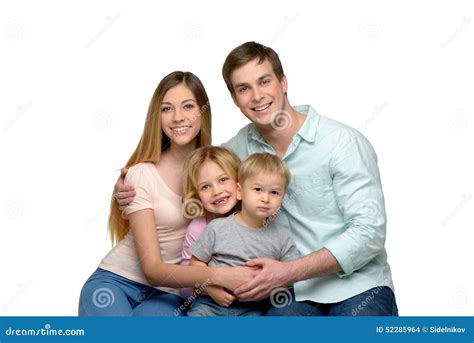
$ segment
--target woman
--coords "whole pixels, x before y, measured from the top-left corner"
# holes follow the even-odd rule
[[[253,276],[255,272],[243,267],[239,270],[227,268],[187,267],[180,266],[182,245],[189,220],[183,217],[181,201],[183,164],[187,155],[195,149],[211,144],[211,113],[207,95],[201,81],[193,73],[176,71],[166,76],[159,84],[150,103],[143,133],[139,143],[126,166],[130,168],[125,181],[136,189],[135,199],[122,213],[113,197],[109,219],[109,229],[114,247],[104,258],[98,268],[86,282],[81,292],[78,315],[109,316],[183,315],[182,301],[176,288],[191,287],[197,284],[217,284],[231,289]]]

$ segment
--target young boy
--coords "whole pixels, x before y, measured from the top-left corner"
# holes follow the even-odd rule
[[[277,156],[266,153],[258,153],[252,155],[242,162],[238,171],[237,197],[241,201],[241,210],[227,217],[216,219],[209,223],[205,231],[194,243],[190,249],[192,254],[191,265],[228,266],[243,266],[247,260],[265,257],[281,261],[291,261],[300,257],[299,253],[289,231],[276,224],[280,207],[290,180],[290,173],[285,164]],[[251,315],[264,315],[270,305],[268,299],[257,302],[239,302],[231,293],[222,306],[213,300],[211,291],[208,296],[201,296],[196,298],[187,314],[189,316],[228,316]]]

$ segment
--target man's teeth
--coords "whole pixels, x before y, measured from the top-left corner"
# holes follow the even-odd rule
[[[259,107],[255,107],[254,110],[257,111],[261,111],[265,110],[269,107],[270,107],[271,104],[269,104]]]

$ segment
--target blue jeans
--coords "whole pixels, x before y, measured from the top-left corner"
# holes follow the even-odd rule
[[[174,316],[183,315],[179,308],[182,304],[182,299],[177,295],[161,291],[149,286],[133,281],[104,269],[98,268],[89,278],[84,285],[81,291],[79,305],[79,316]]]
[[[340,302],[323,304],[310,301],[294,301],[295,297],[293,288],[290,289],[292,296],[292,301],[284,307],[271,307],[266,314],[268,316],[398,316],[398,310],[394,294],[390,288],[385,286],[380,286],[368,290],[345,300]]]
[[[214,302],[214,300],[209,296],[198,296],[193,302],[187,313],[187,316],[264,316],[269,307],[269,303],[266,299],[258,302],[247,302],[235,301],[228,307],[223,307]]]

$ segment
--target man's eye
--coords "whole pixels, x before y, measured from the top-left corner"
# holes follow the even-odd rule
[[[245,92],[248,88],[249,87],[244,86],[246,87],[240,87],[238,88],[238,92],[241,93]]]
[[[262,85],[266,85],[270,83],[270,80],[269,79],[265,79],[261,81],[261,83]]]

